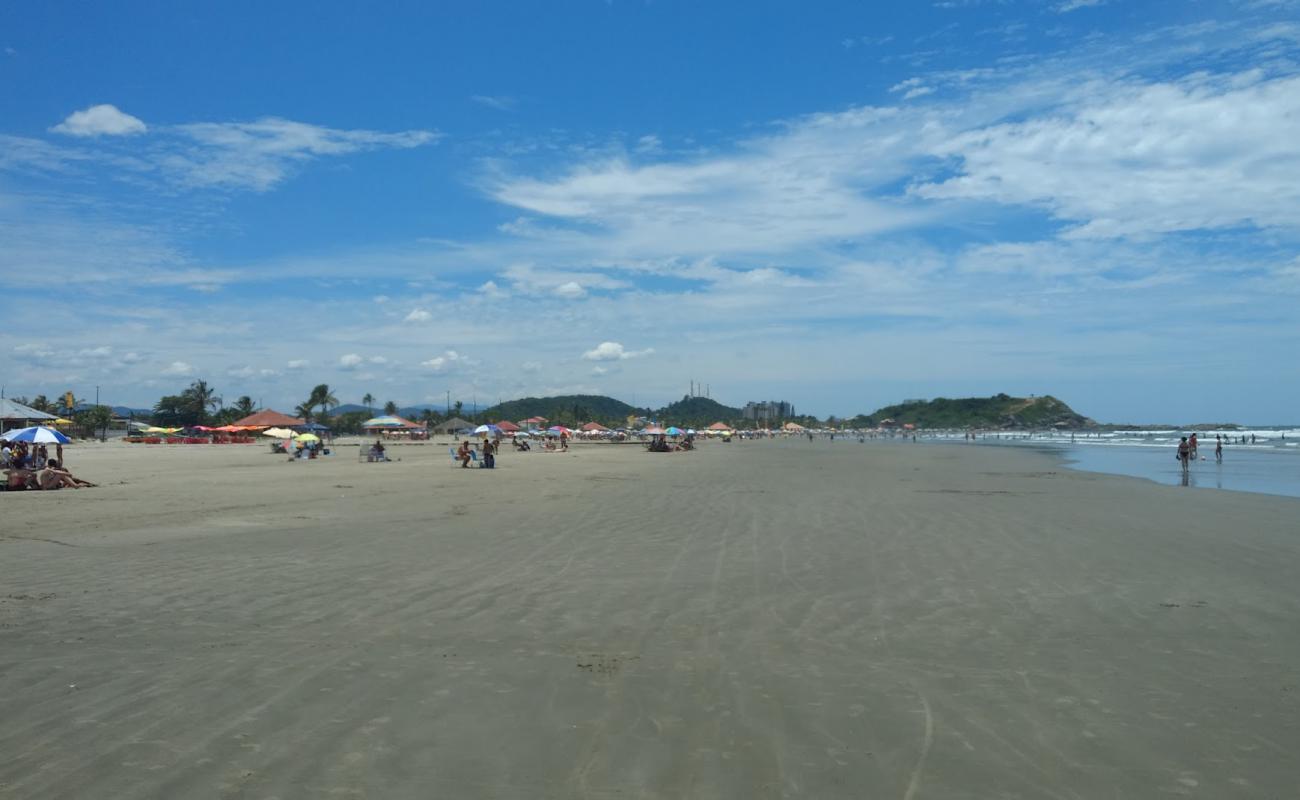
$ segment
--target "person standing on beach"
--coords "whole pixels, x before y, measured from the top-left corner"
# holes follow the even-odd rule
[[[1179,444],[1176,456],[1180,463],[1183,473],[1187,473],[1189,468],[1191,448],[1187,437],[1183,436]]]
[[[1223,447],[1221,438],[1216,434],[1216,443],[1215,454],[1216,462],[1221,463],[1222,459]]]
[[[1190,437],[1189,441],[1190,453],[1190,459],[1194,461],[1197,459],[1198,453],[1198,448],[1197,433],[1193,432]]]

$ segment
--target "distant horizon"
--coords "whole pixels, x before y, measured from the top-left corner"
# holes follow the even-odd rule
[[[113,5],[15,4],[0,31],[0,274],[35,295],[9,304],[0,373],[10,395],[72,389],[141,406],[203,377],[227,398],[248,394],[272,406],[296,406],[312,384],[328,383],[340,398],[405,397],[409,404],[585,392],[661,407],[698,380],[716,397],[784,399],[817,418],[917,397],[1055,394],[1092,419],[1237,419],[1246,425],[1291,416],[1300,398],[1300,319],[1300,27],[1295,0],[1021,0],[880,5],[834,0],[809,6],[736,3],[433,4],[360,13],[303,3],[160,6],[130,1]]]
[[[1127,421],[1099,419],[1077,408],[1069,399],[1052,392],[1046,392],[1037,396],[1051,396],[1065,403],[1075,412],[1091,419],[1100,426],[1127,426],[1156,429],[1186,429],[1194,426],[1229,425],[1265,429],[1300,429],[1300,422],[1249,422],[1226,419],[1211,419],[1190,421],[1148,420]],[[838,419],[851,419],[858,415],[868,416],[884,408],[914,400],[929,402],[941,398],[954,400],[969,399],[984,399],[1002,394],[1027,398],[1031,395],[1012,395],[1003,391],[990,394],[965,397],[940,395],[899,399],[866,409],[845,414],[805,414],[796,407],[796,417],[812,417],[824,421],[831,415]],[[474,407],[471,402],[463,402],[462,414],[478,414],[503,404],[527,399],[548,400],[562,395],[524,395]],[[446,406],[431,402],[413,403],[402,403],[395,400],[400,415],[404,410],[429,408],[443,414]],[[301,401],[291,403],[256,405],[258,411],[268,409],[290,414]],[[144,411],[146,406],[112,402],[105,398],[100,405]],[[641,405],[634,406],[640,410],[659,411],[683,398],[649,406]],[[357,401],[345,401],[332,408],[330,414],[338,413],[337,408],[353,406],[366,409],[366,404]],[[742,409],[746,403],[763,401],[749,400],[736,404],[707,397],[726,407]],[[386,399],[371,406],[377,414],[382,414]],[[595,395],[616,400],[631,405],[626,399],[613,395]],[[17,397],[6,390],[3,396],[12,401]],[[53,402],[59,397],[47,394],[47,399]],[[79,397],[79,402],[94,404]],[[29,399],[33,396],[18,394]],[[151,412],[153,404],[147,407]]]

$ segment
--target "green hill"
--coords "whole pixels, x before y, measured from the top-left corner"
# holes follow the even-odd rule
[[[1094,421],[1075,412],[1065,403],[1051,396],[1015,398],[1002,393],[989,398],[936,399],[894,405],[882,408],[867,416],[854,418],[853,425],[876,426],[890,419],[898,425],[911,424],[919,428],[972,428],[995,429],[1089,428],[1097,426]]]
[[[684,427],[701,428],[718,421],[730,423],[737,421],[742,417],[741,409],[729,407],[709,398],[694,396],[686,396],[681,400],[673,403],[655,412],[656,419],[663,424]]]
[[[483,419],[517,421],[541,415],[553,424],[575,425],[591,421],[596,421],[609,426],[624,426],[629,415],[641,415],[647,413],[612,397],[594,395],[564,395],[555,397],[539,398],[531,397],[508,401],[484,410],[479,416]]]

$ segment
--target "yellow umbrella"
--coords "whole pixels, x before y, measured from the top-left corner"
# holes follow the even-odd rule
[[[320,441],[319,437],[315,434],[309,433],[302,433],[293,438],[300,442],[309,442]]]
[[[54,425],[61,426],[69,425],[73,424],[73,421],[68,419],[62,418],[56,418],[53,422]]]

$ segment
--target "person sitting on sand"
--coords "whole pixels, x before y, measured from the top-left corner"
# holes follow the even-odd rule
[[[467,468],[472,457],[471,452],[470,445],[468,440],[463,440],[457,452],[457,458],[460,460],[462,468]]]
[[[61,488],[75,488],[92,487],[96,484],[75,478],[71,473],[61,467],[60,463],[56,460],[50,460],[47,466],[35,473],[35,481],[40,490],[55,490]]]

